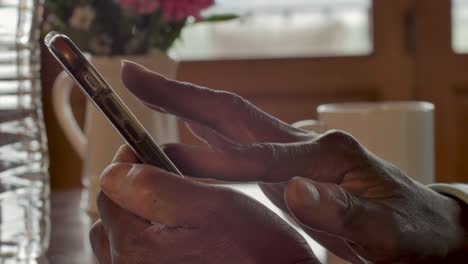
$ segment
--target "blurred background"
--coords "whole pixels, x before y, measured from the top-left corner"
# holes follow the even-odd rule
[[[240,18],[218,23],[198,23],[184,27],[180,37],[169,50],[170,56],[180,61],[177,73],[178,79],[217,89],[232,91],[249,99],[266,111],[288,122],[314,118],[316,106],[323,103],[355,101],[422,100],[433,102],[436,106],[436,170],[437,180],[442,182],[467,181],[468,169],[468,83],[468,1],[462,0],[443,1],[413,0],[293,0],[218,0],[214,6],[205,11],[204,15],[237,14]],[[43,90],[51,160],[51,180],[53,189],[73,188],[81,185],[81,161],[71,147],[57,124],[51,105],[51,89],[52,83],[60,69],[47,53],[43,53]],[[79,90],[75,89],[71,100],[76,117],[83,122],[85,101]],[[182,142],[192,143],[196,141],[181,123],[180,134]]]

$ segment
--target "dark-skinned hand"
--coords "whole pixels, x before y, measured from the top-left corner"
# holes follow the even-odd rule
[[[229,188],[209,185],[175,175],[151,166],[140,164],[130,148],[124,145],[117,154],[112,165],[107,168],[101,179],[102,190],[98,198],[98,207],[101,220],[95,224],[90,232],[90,237],[94,252],[101,264],[116,263],[125,263],[140,264],[147,263],[170,264],[183,264],[256,263],[315,264],[319,263],[302,236],[295,230],[271,211],[251,198]]]
[[[241,182],[259,182],[266,195],[279,207],[292,214],[310,236],[339,256],[353,263],[462,263],[468,249],[466,226],[466,207],[456,200],[439,194],[412,180],[395,167],[370,153],[351,136],[341,131],[331,131],[319,135],[297,129],[267,114],[237,95],[166,79],[135,64],[125,63],[122,72],[123,83],[145,104],[158,111],[174,114],[185,120],[193,133],[206,142],[207,146],[191,146],[176,144],[166,146],[165,151],[184,174],[194,177]],[[247,212],[253,213],[263,208],[257,207]],[[218,208],[233,206],[225,203]],[[137,213],[138,206],[129,210]]]

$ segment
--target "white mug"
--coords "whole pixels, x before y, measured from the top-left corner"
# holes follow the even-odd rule
[[[308,130],[323,132],[330,129],[337,129],[345,131],[352,135],[369,150],[381,158],[394,164],[410,177],[424,184],[433,183],[435,178],[434,151],[434,105],[426,102],[406,101],[408,102],[367,102],[320,105],[317,109],[319,120],[309,120],[297,122],[293,126]]]
[[[62,72],[55,81],[53,89],[53,105],[58,121],[71,145],[83,160],[83,174],[82,179],[85,189],[83,200],[83,206],[90,214],[97,214],[96,197],[99,190],[99,176],[108,164],[109,165],[119,147],[124,143],[121,137],[95,108],[93,104],[87,100],[84,131],[82,131],[73,114],[70,103],[70,96],[74,83],[66,72]],[[175,117],[159,113],[145,106],[126,90],[120,79],[121,57],[97,57],[90,60],[110,85],[135,115],[155,140],[160,144],[178,141],[178,124]],[[162,74],[169,78],[175,78],[177,63],[163,54],[128,57],[124,58],[143,65]]]

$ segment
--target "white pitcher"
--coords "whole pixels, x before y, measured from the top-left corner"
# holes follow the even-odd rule
[[[96,197],[99,190],[99,178],[101,173],[111,161],[116,151],[124,142],[120,136],[95,108],[93,104],[87,101],[84,131],[79,126],[73,114],[70,103],[71,91],[75,84],[66,72],[62,72],[55,81],[53,89],[53,105],[58,121],[71,145],[83,160],[83,173],[82,178],[84,186],[83,205],[90,214],[97,214]],[[161,52],[140,56],[88,57],[105,79],[135,115],[155,140],[160,144],[171,142],[178,142],[178,124],[175,117],[157,112],[143,105],[138,99],[128,92],[121,81],[121,63],[123,59],[138,63],[169,78],[175,78],[178,63]]]

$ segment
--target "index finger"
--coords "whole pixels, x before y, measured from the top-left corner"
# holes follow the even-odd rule
[[[228,148],[220,150],[205,146],[193,146],[178,144],[165,145],[164,151],[184,174],[199,178],[207,178],[226,181],[255,182],[261,182],[274,183],[287,181],[297,175],[316,180],[338,183],[351,171],[365,165],[369,155],[363,147],[350,135],[340,131],[331,131],[322,135],[313,141],[292,143],[270,143],[254,144],[237,148]]]
[[[293,142],[305,138],[310,138],[310,134],[302,130],[295,128],[264,112],[238,95],[222,91],[217,91],[207,88],[167,79],[162,76],[134,63],[124,61],[122,68],[122,80],[126,87],[146,105],[157,110],[163,110],[187,120],[205,125],[217,131],[227,137],[242,143],[265,142]]]

